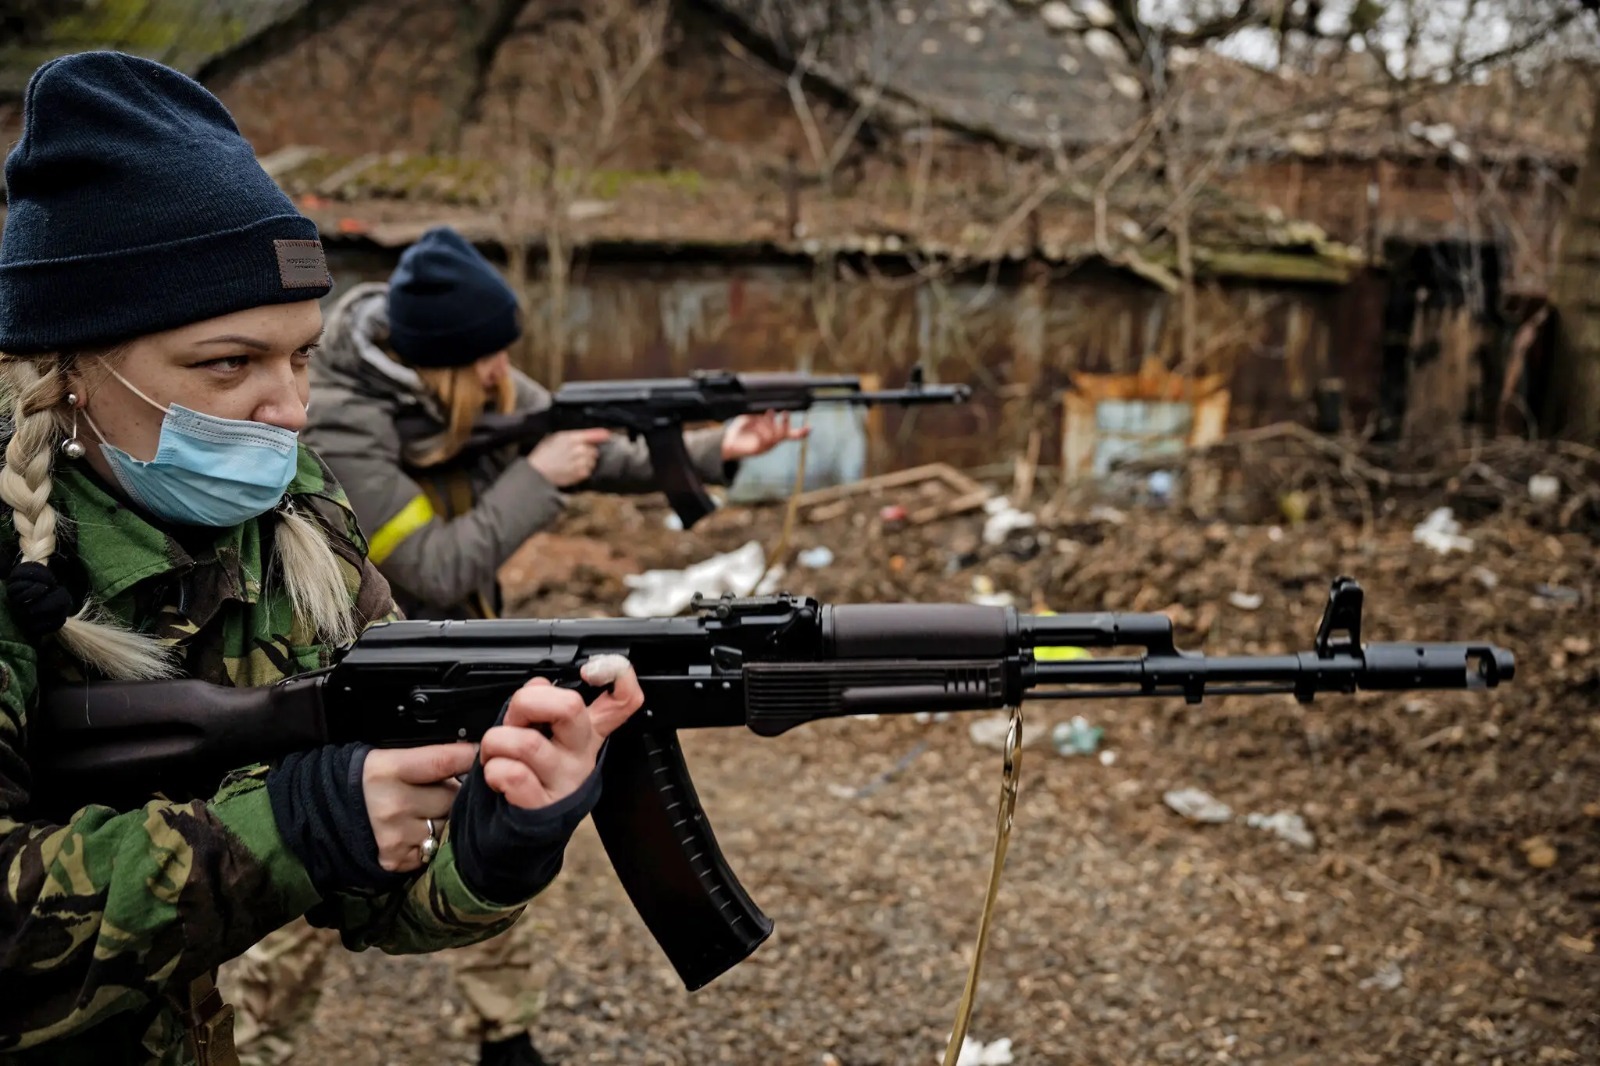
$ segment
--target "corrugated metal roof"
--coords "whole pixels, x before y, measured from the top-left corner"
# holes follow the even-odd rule
[[[670,171],[598,174],[590,186],[598,193],[565,204],[567,238],[578,245],[626,245],[758,250],[814,257],[826,254],[917,255],[973,262],[1020,260],[1039,255],[1059,263],[1109,258],[1158,280],[1174,261],[1170,236],[1156,223],[1171,202],[1168,191],[1128,175],[1107,191],[1105,243],[1096,240],[1094,189],[1072,184],[1041,200],[1034,229],[1007,215],[1009,209],[960,185],[930,186],[917,209],[891,185],[864,185],[852,195],[802,194],[799,227],[790,231],[785,193],[780,185]],[[343,156],[311,148],[292,148],[263,159],[263,164],[330,240],[357,239],[395,248],[411,243],[429,226],[447,223],[480,242],[542,244],[549,221],[535,190],[513,213],[505,208],[505,174],[485,160],[397,155]],[[1212,190],[1201,190],[1193,202],[1191,226],[1200,268],[1210,273],[1327,282],[1343,281],[1356,257],[1314,227],[1251,206]],[[538,190],[537,176],[530,176],[525,187]]]

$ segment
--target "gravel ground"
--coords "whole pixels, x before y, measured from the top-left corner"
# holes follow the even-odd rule
[[[980,574],[1027,606],[1168,611],[1188,649],[1260,653],[1308,647],[1332,576],[1351,572],[1367,587],[1365,639],[1495,640],[1518,652],[1519,678],[1498,692],[1365,695],[1300,706],[1287,697],[1030,705],[1019,808],[971,1035],[986,1041],[1010,1038],[1015,1063],[1600,1063],[1600,680],[1594,648],[1600,573],[1592,541],[1491,517],[1472,530],[1474,550],[1444,557],[1411,541],[1409,520],[1383,520],[1367,542],[1356,527],[1324,522],[1284,530],[1199,524],[1161,513],[1058,525],[1044,545],[1026,536],[1005,551],[977,547],[977,518],[896,532],[879,528],[877,501],[824,525],[801,527],[793,548],[827,544],[838,558],[824,571],[792,570],[786,588],[834,600],[964,600]],[[793,1063],[802,1066],[937,1063],[963,986],[993,844],[1000,757],[968,736],[975,714],[937,723],[882,719],[817,723],[770,741],[730,730],[684,736],[686,755],[727,857],[778,930],[753,958],[699,993],[686,993],[628,905],[589,826],[579,831],[562,876],[531,910],[549,953],[529,978],[549,990],[540,1047],[563,1064]],[[608,499],[582,508],[556,536],[538,538],[506,572],[514,591],[542,614],[614,613],[626,592],[619,575],[639,565],[677,567],[755,538],[776,542],[776,509],[720,512],[690,534],[664,532],[659,511]],[[300,1061],[359,1065],[473,1062],[474,1047],[457,1031],[458,999],[440,959],[339,954]],[[1102,728],[1113,762],[1056,754],[1048,727],[1080,712]],[[1189,823],[1162,804],[1166,789],[1204,788],[1238,813],[1229,824]],[[1298,812],[1317,839],[1309,849],[1245,824],[1246,812]],[[1228,604],[1233,591],[1262,596],[1255,611]]]

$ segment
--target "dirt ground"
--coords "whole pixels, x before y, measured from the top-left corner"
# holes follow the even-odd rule
[[[1518,653],[1516,682],[1491,693],[1362,694],[1300,706],[1287,697],[1030,705],[1017,818],[971,1035],[987,1042],[1009,1037],[1014,1063],[1600,1063],[1600,673],[1595,649],[1600,569],[1592,540],[1490,515],[1468,525],[1472,550],[1444,555],[1412,541],[1413,513],[1382,518],[1368,541],[1357,525],[1323,519],[1281,528],[1201,523],[1165,512],[1070,516],[997,549],[979,545],[980,515],[895,531],[881,526],[878,499],[796,533],[791,548],[830,547],[836,559],[821,571],[791,567],[783,587],[833,601],[966,600],[981,577],[1026,608],[1168,610],[1187,649],[1255,653],[1308,648],[1333,575],[1354,574],[1367,589],[1365,639],[1492,640]],[[966,977],[992,846],[1001,757],[968,735],[976,714],[943,721],[849,720],[812,724],[773,741],[730,730],[685,735],[686,755],[727,857],[778,930],[755,957],[698,994],[686,993],[628,905],[589,826],[579,831],[563,875],[530,911],[549,953],[528,979],[548,995],[539,1045],[560,1063],[696,1066],[714,1063],[864,1066],[937,1063]],[[780,509],[722,511],[688,534],[665,529],[662,509],[606,499],[578,509],[555,536],[536,539],[506,573],[537,614],[616,613],[629,569],[681,566],[754,539],[776,543]],[[458,1029],[459,998],[440,959],[339,954],[301,1061],[359,1065],[473,1062],[474,1046]],[[1058,755],[1046,734],[1075,713],[1101,727],[1108,758]],[[1192,823],[1162,803],[1167,789],[1202,788],[1234,809],[1228,824]],[[1247,824],[1247,813],[1297,812],[1316,838],[1309,849]]]

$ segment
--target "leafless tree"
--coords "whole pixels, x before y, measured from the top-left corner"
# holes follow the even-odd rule
[[[568,322],[574,227],[596,174],[619,148],[623,128],[639,102],[639,87],[664,50],[669,26],[670,0],[591,0],[578,7],[536,0],[523,5],[516,33],[540,37],[540,64],[521,66],[487,79],[482,95],[496,99],[504,114],[497,128],[506,131],[492,149],[506,170],[500,200],[511,275],[525,301],[529,290],[525,273],[536,241],[545,249],[544,299],[525,343],[537,344],[544,364],[542,376],[552,388],[561,383],[570,342]]]

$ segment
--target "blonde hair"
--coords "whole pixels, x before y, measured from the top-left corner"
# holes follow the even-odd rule
[[[70,431],[66,413],[67,371],[73,357],[56,354],[32,357],[0,356],[0,392],[12,401],[13,430],[0,469],[0,501],[11,508],[22,560],[46,564],[57,548],[57,529],[63,522],[50,502],[55,455]],[[278,561],[296,618],[305,620],[327,643],[342,644],[354,638],[358,629],[351,596],[325,531],[294,512],[292,505],[280,510],[276,544]],[[180,672],[172,649],[154,637],[131,631],[114,621],[87,599],[56,635],[63,647],[82,662],[110,678],[128,680],[170,677]]]
[[[510,374],[503,375],[496,384],[493,396],[486,389],[474,365],[439,368],[423,367],[414,369],[424,385],[443,407],[445,414],[445,429],[436,440],[423,447],[413,460],[417,466],[428,467],[446,462],[455,456],[466,442],[477,419],[493,401],[495,411],[502,414],[512,413],[516,402],[515,386]]]

